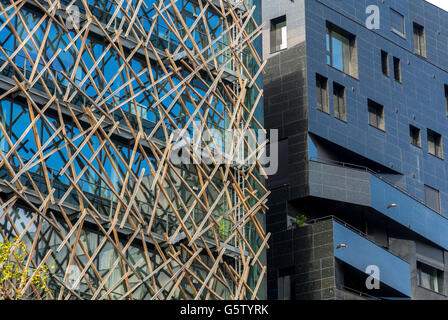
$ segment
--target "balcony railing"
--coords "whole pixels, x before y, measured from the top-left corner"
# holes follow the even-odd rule
[[[352,295],[357,296],[361,298],[364,298],[368,300],[384,300],[380,298],[372,296],[363,292],[350,288],[346,286],[341,285],[337,285],[336,288],[337,290],[344,291]]]
[[[393,252],[390,248],[386,248],[381,244],[373,240],[369,235],[353,226],[349,224],[343,220],[333,215],[328,215],[330,216],[327,216],[311,220],[305,222],[305,226],[308,225],[313,225],[322,222],[332,220],[330,221],[335,221],[337,222],[346,228],[357,234],[361,236],[367,240],[372,243],[393,255],[403,261],[407,263],[409,263],[408,262],[399,256],[398,253]],[[299,226],[295,224],[293,228],[300,228]]]
[[[427,205],[424,201],[409,193],[408,191],[380,175],[376,172],[367,167],[349,163],[332,160],[318,158],[316,157],[310,157],[310,161],[317,163],[329,165],[333,166],[346,168],[363,171],[368,173],[372,175],[389,185],[396,189],[410,198],[418,202],[434,212],[440,215],[440,213],[436,211],[432,208]],[[446,219],[443,215],[442,217]]]

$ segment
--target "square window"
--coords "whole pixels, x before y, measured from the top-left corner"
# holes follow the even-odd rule
[[[395,57],[393,58],[394,68],[394,77],[395,81],[400,82],[401,84],[402,80],[401,65],[401,61],[399,58]]]
[[[354,77],[358,77],[358,64],[357,60],[356,37],[348,32],[332,24],[327,22],[326,41],[327,60],[327,64],[341,71]]]
[[[374,127],[381,130],[385,131],[384,107],[381,105],[369,99],[368,100],[369,124]]]
[[[318,74],[316,74],[317,102],[317,109],[324,112],[330,114],[329,107],[328,84],[328,79]]]
[[[391,30],[395,33],[404,38],[405,38],[405,25],[404,16],[398,12],[392,9],[391,10]]]
[[[421,146],[421,134],[420,129],[411,125],[410,126],[410,143],[415,146],[420,148]]]
[[[389,77],[390,73],[389,72],[389,57],[388,53],[382,50],[381,51],[381,56],[382,72],[385,76]]]
[[[271,20],[271,30],[270,35],[271,49],[271,53],[274,53],[282,50],[287,49],[287,32],[286,15],[281,17]]]
[[[345,121],[347,120],[346,113],[345,91],[345,87],[339,84],[335,83],[333,83],[333,93],[334,113],[335,117],[340,120]]]
[[[425,264],[417,260],[417,281],[418,285],[434,292],[441,293],[442,291],[443,272],[431,266]]]
[[[429,129],[427,130],[428,146],[428,153],[437,157],[441,159],[443,159],[443,153],[442,136],[434,131],[433,131]]]
[[[419,55],[425,57],[426,57],[426,47],[425,36],[424,27],[416,23],[413,23],[414,43],[414,52]]]

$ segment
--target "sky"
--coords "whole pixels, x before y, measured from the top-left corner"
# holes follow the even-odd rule
[[[448,0],[427,0],[427,1],[436,5],[448,11]]]

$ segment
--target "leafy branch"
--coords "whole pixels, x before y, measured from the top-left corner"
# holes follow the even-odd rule
[[[304,227],[307,220],[308,220],[307,217],[302,214],[301,216],[296,216],[296,223],[298,227]]]
[[[49,270],[48,266],[44,264],[37,270],[34,268],[27,269],[25,259],[27,258],[28,254],[25,243],[16,239],[12,242],[6,240],[2,243],[0,243],[0,300],[8,299],[11,300],[26,299],[31,294],[28,289],[28,295],[21,293],[30,280],[36,290],[40,291],[39,294],[48,295],[51,291],[47,285],[47,280],[49,276]]]

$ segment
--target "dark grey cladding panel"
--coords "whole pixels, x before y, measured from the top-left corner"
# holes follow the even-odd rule
[[[361,205],[368,206],[370,205],[370,187],[369,174],[366,172],[350,168],[320,163],[311,161],[309,164],[309,175],[310,195],[317,197],[334,200]]]
[[[417,241],[416,244],[416,256],[417,260],[422,262],[433,267],[443,271],[445,270],[444,255],[443,250],[433,247]]]
[[[447,300],[448,298],[448,297],[445,296],[441,294],[431,291],[419,286],[416,286],[415,289],[415,293],[413,298],[416,300]]]

